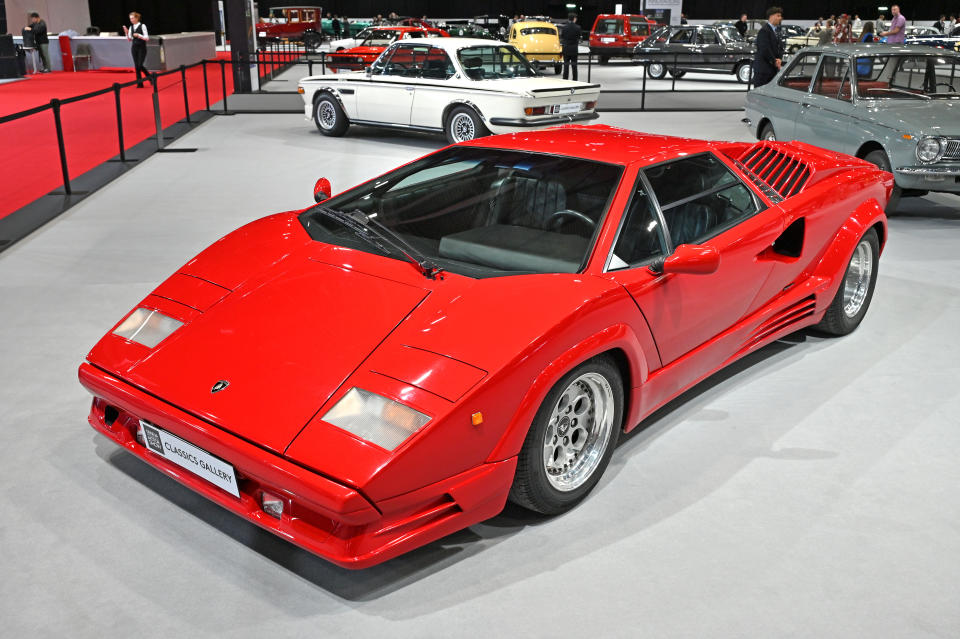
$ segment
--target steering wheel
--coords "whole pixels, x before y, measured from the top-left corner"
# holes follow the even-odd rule
[[[936,88],[937,87],[944,86],[948,87],[950,93],[957,93],[957,89],[950,83],[944,82],[939,82],[935,84],[935,90]]]
[[[570,217],[587,225],[592,232],[596,228],[596,223],[592,218],[580,212],[569,209],[564,209],[555,212],[548,218],[544,228],[551,230],[555,230],[561,226],[564,218]]]

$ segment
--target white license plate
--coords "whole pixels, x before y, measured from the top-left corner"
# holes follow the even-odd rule
[[[615,42],[615,38],[609,38],[603,37],[605,38],[601,38],[601,42],[606,43],[610,43]]]
[[[200,448],[147,422],[139,420],[139,434],[148,449],[230,493],[236,497],[240,496],[235,472],[233,467]]]
[[[266,37],[266,32],[258,32],[258,37]]]
[[[555,108],[555,113],[563,114],[576,113],[582,110],[582,103],[577,102],[575,103],[569,103],[558,105],[558,108]]]

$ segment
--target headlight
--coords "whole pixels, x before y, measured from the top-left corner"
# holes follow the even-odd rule
[[[154,347],[180,327],[183,323],[154,310],[143,308],[138,308],[133,312],[112,332],[115,334],[126,339],[139,343],[150,348]]]
[[[430,417],[398,402],[368,391],[354,387],[343,396],[321,419],[388,450],[393,450],[421,428],[429,421]]]
[[[932,137],[924,137],[918,141],[916,152],[917,158],[922,162],[928,163],[937,161],[943,156],[943,146],[939,138]]]

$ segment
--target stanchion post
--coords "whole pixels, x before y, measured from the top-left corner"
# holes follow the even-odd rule
[[[646,84],[649,64],[645,64],[643,67],[642,81],[641,102],[641,111],[645,110]]]
[[[590,82],[592,77],[591,70],[592,72],[592,59],[593,55],[591,51],[589,54],[588,52],[588,74],[587,81]]]
[[[671,76],[672,80],[671,85],[671,92],[675,91],[676,76],[676,72],[671,72]],[[674,61],[673,70],[676,71],[677,67],[678,59],[678,55],[676,52],[674,55]]]
[[[190,115],[190,111],[189,107],[187,86],[186,73],[186,69],[185,65],[180,65],[180,71],[183,93],[186,123],[191,124]]]
[[[321,52],[321,75],[326,75],[327,66],[326,61],[326,52]]]
[[[120,95],[120,87],[119,83],[114,83],[112,88],[114,93],[116,110],[119,153],[121,162],[126,162],[125,151],[125,146],[123,134],[122,115]]]
[[[207,70],[207,60],[202,60],[202,69],[204,85],[204,90],[206,109],[208,111],[210,111],[210,104],[208,83]]]
[[[159,105],[158,76],[156,72],[152,72],[150,75],[150,79],[153,85],[153,89],[152,96],[155,121],[156,134],[158,150],[163,149],[163,140],[161,116]]]
[[[54,98],[50,103],[53,113],[58,144],[59,154],[61,165],[64,188],[65,193],[69,195],[72,193],[65,150],[64,138],[61,117],[61,100]]]
[[[227,95],[225,75],[225,60],[220,59],[219,62],[220,62],[221,80],[223,96],[223,113],[227,113]]]

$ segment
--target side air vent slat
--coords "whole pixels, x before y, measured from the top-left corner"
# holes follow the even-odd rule
[[[778,202],[783,199],[800,193],[810,178],[812,171],[807,164],[786,152],[777,148],[766,142],[761,142],[748,149],[735,161],[768,196],[775,194],[772,199]]]

